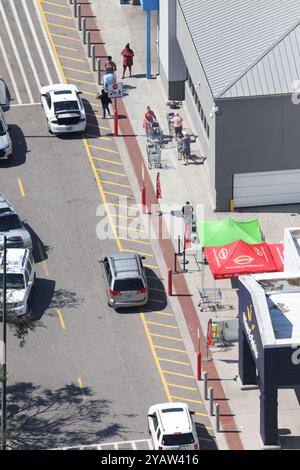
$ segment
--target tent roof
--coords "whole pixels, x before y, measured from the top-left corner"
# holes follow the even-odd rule
[[[197,230],[200,243],[202,247],[215,246],[223,246],[238,240],[241,240],[249,244],[261,243],[263,241],[257,219],[245,221],[237,221],[229,217],[218,221],[199,221],[197,224]]]
[[[240,274],[251,273],[272,272],[277,271],[277,266],[266,243],[254,244],[250,245],[240,240],[221,247],[206,247],[204,251],[206,257],[213,275],[215,279],[220,279],[237,277]]]

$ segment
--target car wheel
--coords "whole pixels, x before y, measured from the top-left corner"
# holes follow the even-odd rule
[[[50,134],[54,134],[53,133],[50,126],[49,122],[47,123],[48,125],[48,130]]]

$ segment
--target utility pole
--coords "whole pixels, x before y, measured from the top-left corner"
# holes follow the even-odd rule
[[[6,450],[6,325],[7,321],[6,300],[6,236],[4,236],[3,255],[3,315],[2,322],[3,326],[2,345],[2,395],[1,418],[1,450]]]

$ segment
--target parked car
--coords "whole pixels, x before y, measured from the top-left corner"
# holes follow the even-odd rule
[[[108,304],[114,308],[142,306],[148,303],[148,288],[146,274],[142,262],[143,257],[139,256],[138,254],[124,253],[115,253],[117,254],[104,256],[102,261],[103,269],[103,273],[106,283],[106,289],[108,300]]]
[[[152,438],[153,444],[155,450],[199,450],[199,443],[194,422],[192,416],[194,412],[190,411],[187,405],[182,402],[173,402],[171,403],[162,403],[151,406],[148,413],[148,427]]]
[[[30,304],[35,282],[35,269],[33,257],[29,250],[17,248],[17,249],[7,249],[6,266],[6,282],[7,294],[6,292],[7,306],[8,310],[12,309],[17,316],[20,316],[29,313],[31,309]],[[0,286],[3,286],[3,250],[0,254]],[[0,297],[1,305],[3,302],[3,291],[1,288],[0,293]]]
[[[12,142],[9,133],[9,129],[7,124],[5,120],[4,114],[1,105],[0,108],[0,159],[8,159],[12,157]]]
[[[41,88],[41,103],[46,116],[49,132],[55,134],[63,133],[82,132],[86,130],[86,115],[83,102],[80,96],[81,93],[74,84],[55,84],[47,86]]]
[[[31,251],[33,247],[31,237],[29,232],[26,228],[23,223],[18,216],[16,211],[12,205],[3,194],[0,194],[0,248],[3,247],[3,240],[5,235],[7,238],[7,248],[27,248]]]

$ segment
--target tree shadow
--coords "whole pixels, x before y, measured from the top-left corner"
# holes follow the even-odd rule
[[[70,446],[90,444],[94,442],[96,437],[117,437],[125,429],[120,423],[119,417],[115,418],[110,409],[111,401],[107,399],[93,399],[93,390],[85,386],[84,394],[87,399],[83,399],[82,391],[80,387],[74,383],[68,384],[56,389],[43,388],[30,382],[19,382],[7,387],[7,407],[8,441],[12,449],[47,449]],[[101,426],[101,421],[109,416],[112,422],[105,427]]]
[[[26,141],[23,132],[19,126],[14,124],[9,124],[9,132],[12,142],[13,149],[12,156],[9,160],[0,160],[1,167],[13,167],[23,165],[26,161],[26,155],[29,151],[28,150]]]
[[[83,302],[83,299],[78,297],[76,293],[65,289],[60,288],[54,291],[51,304],[51,308],[76,308],[80,306]]]

